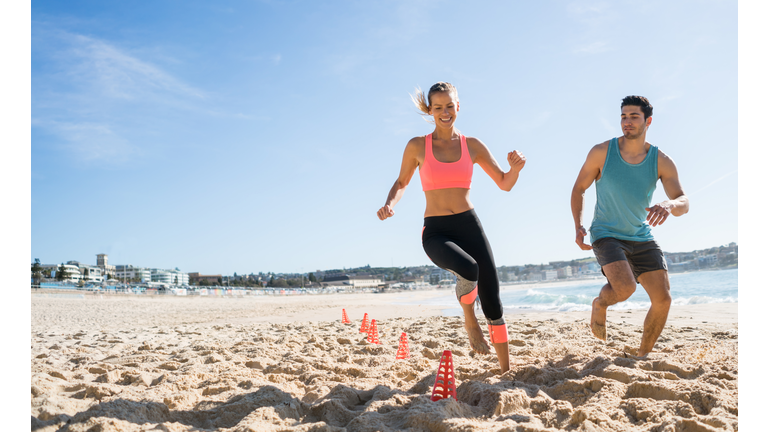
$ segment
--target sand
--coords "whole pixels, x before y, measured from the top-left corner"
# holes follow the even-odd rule
[[[442,316],[440,306],[430,305],[428,299],[446,295],[446,290],[401,293],[232,298],[58,294],[31,294],[31,427],[37,431],[409,431],[693,431],[738,430],[738,304],[721,304],[675,307],[654,351],[645,359],[633,358],[640,340],[645,311],[608,311],[608,343],[590,336],[587,313],[507,313],[513,368],[501,375],[495,356],[471,353],[461,317]],[[430,400],[443,351],[451,350],[456,379],[457,399]],[[364,313],[376,320],[381,344],[370,344],[359,330]],[[396,360],[400,336],[406,332],[411,359]],[[353,324],[341,324],[342,307],[346,310]]]

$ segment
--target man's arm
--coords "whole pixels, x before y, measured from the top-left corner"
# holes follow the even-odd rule
[[[647,219],[649,225],[654,226],[660,225],[664,223],[670,214],[677,217],[687,213],[689,210],[689,199],[685,194],[680,183],[677,170],[673,160],[659,149],[658,154],[658,173],[666,194],[669,199],[656,204],[650,208],[646,208],[649,212]]]
[[[607,143],[603,143],[595,146],[591,149],[584,164],[581,169],[572,190],[571,199],[571,208],[576,231],[576,244],[583,250],[591,250],[592,246],[583,242],[587,232],[583,224],[583,211],[584,195],[586,191],[600,175],[607,153]]]

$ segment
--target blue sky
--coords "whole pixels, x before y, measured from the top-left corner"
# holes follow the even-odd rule
[[[417,173],[392,219],[382,222],[375,215],[397,175],[404,147],[411,137],[432,132],[408,98],[416,86],[427,88],[438,80],[456,84],[462,105],[457,124],[462,133],[482,139],[505,169],[505,153],[517,148],[529,159],[517,185],[509,194],[499,190],[481,170],[476,168],[471,197],[494,250],[497,265],[519,265],[592,256],[576,247],[569,203],[571,187],[590,147],[619,134],[619,101],[628,94],[646,95],[655,107],[654,120],[647,137],[675,160],[683,186],[691,201],[690,213],[653,230],[664,251],[679,252],[738,242],[738,32],[736,1],[565,2],[435,2],[411,0],[379,2],[244,1],[240,2],[161,1],[141,2],[34,1],[31,6],[31,257],[52,264],[72,260],[95,264],[97,253],[109,253],[110,263],[224,274],[259,272],[305,272],[342,267],[431,265],[419,244],[424,202]],[[588,190],[585,218],[591,220],[595,187]],[[654,201],[666,198],[659,183]]]

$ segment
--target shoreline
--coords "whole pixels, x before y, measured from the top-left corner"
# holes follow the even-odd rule
[[[221,303],[226,303],[231,315],[219,317],[215,323],[224,323],[228,320],[236,324],[257,323],[321,322],[341,320],[341,309],[346,309],[350,319],[362,319],[363,313],[368,313],[370,317],[384,319],[411,317],[454,316],[461,315],[447,311],[456,311],[458,307],[447,307],[443,304],[429,304],[430,300],[451,295],[452,291],[444,289],[434,289],[377,293],[336,293],[312,295],[270,296],[196,296],[109,294],[94,292],[67,292],[63,290],[32,292],[31,299],[55,299],[71,301],[92,301],[119,312],[134,303],[155,306],[163,304],[175,304],[181,315],[187,309],[198,310],[205,308],[220,309]],[[680,325],[717,323],[738,325],[738,303],[705,303],[692,305],[672,306],[667,324]],[[590,311],[545,311],[525,309],[505,309],[505,316],[509,320],[556,320],[569,323],[590,318]],[[608,320],[641,325],[647,309],[608,310]],[[152,320],[151,315],[165,313],[162,307],[150,308],[143,309],[150,314],[139,318]],[[531,288],[527,285],[514,287],[519,290]],[[130,317],[125,317],[127,322],[131,321]],[[33,306],[33,324],[35,319]]]

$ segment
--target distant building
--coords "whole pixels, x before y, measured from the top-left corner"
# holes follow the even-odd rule
[[[556,280],[558,277],[558,272],[555,270],[546,270],[542,272],[541,271],[542,279],[543,280]]]
[[[155,282],[170,285],[189,285],[190,279],[188,274],[182,272],[177,269],[171,270],[158,269],[152,268],[150,271],[151,282]]]
[[[429,277],[429,281],[431,285],[436,285],[440,283],[440,281],[447,280],[454,282],[457,280],[453,273],[438,267],[434,267],[431,271]]]
[[[188,274],[188,283],[198,284],[201,280],[204,284],[211,284],[218,283],[222,276],[221,274],[213,275],[202,275],[197,272],[192,272]]]
[[[697,260],[700,266],[705,267],[712,266],[716,265],[718,260],[716,254],[712,254],[703,256],[697,258]]]
[[[424,277],[423,275],[419,276],[413,276],[405,277],[401,279],[401,282],[408,284],[411,283],[416,284],[420,284],[425,282]]]
[[[543,276],[542,272],[531,272],[524,276],[524,280],[527,281],[534,282],[543,280]]]
[[[69,264],[63,264],[64,268],[64,281],[81,281],[81,275],[79,267],[77,265]],[[56,276],[59,271],[59,269],[62,264],[45,264],[41,266],[43,271],[48,270],[52,278],[56,278]]]
[[[116,267],[108,264],[108,254],[97,254],[97,266],[102,270],[102,274],[105,278],[109,275],[115,275]]]
[[[383,283],[382,278],[378,276],[366,275],[360,275],[358,276],[353,276],[349,278],[350,283],[353,287],[357,288],[376,287]]]
[[[345,275],[328,276],[319,284],[324,287],[335,286],[347,286],[357,288],[374,288],[384,284],[384,282],[381,277],[369,275],[357,275],[353,276]]]
[[[141,283],[152,282],[151,274],[151,270],[147,268],[136,267],[132,265],[115,265],[115,277],[119,280],[125,280],[129,281],[133,279],[138,279]]]
[[[104,280],[101,267],[82,264],[79,264],[78,269],[81,276],[81,280],[87,283],[100,283]],[[86,274],[86,269],[87,271],[87,277]]]

